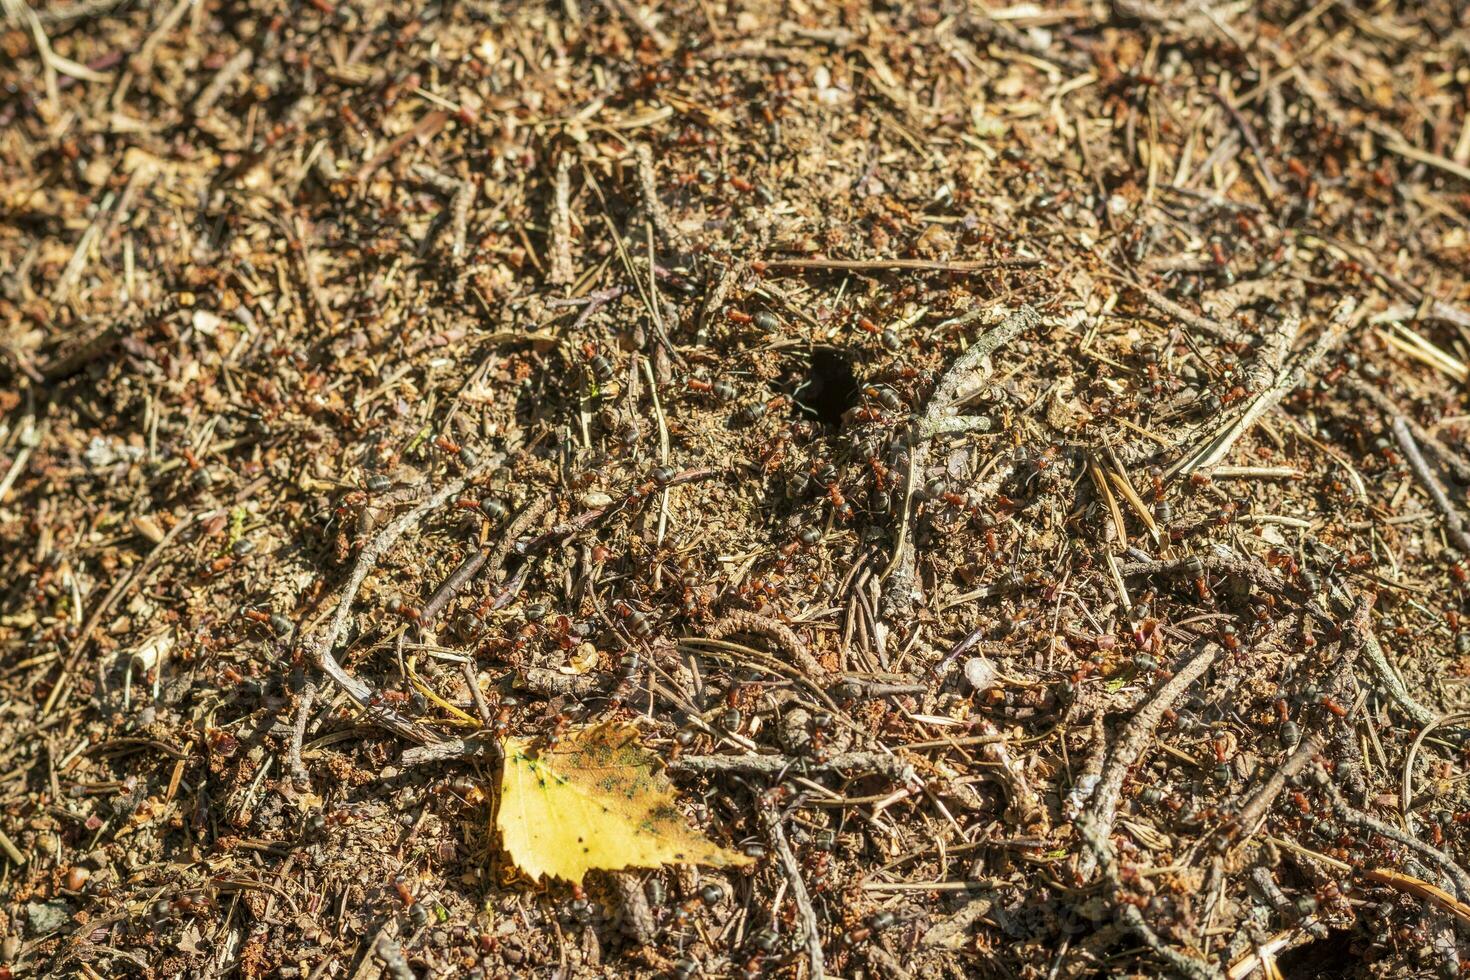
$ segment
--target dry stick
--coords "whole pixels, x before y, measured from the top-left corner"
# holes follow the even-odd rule
[[[404,750],[399,758],[400,766],[405,767],[458,759],[483,757],[497,759],[502,755],[502,747],[498,739],[478,737],[464,737],[451,739],[426,745],[415,746]]]
[[[1236,835],[1240,838],[1246,838],[1254,834],[1267,812],[1284,788],[1289,779],[1304,769],[1323,748],[1323,743],[1317,735],[1313,734],[1302,741],[1296,749],[1271,775],[1240,809],[1235,823]]]
[[[725,755],[683,756],[668,762],[669,771],[697,774],[732,772],[769,776],[785,772],[806,773],[837,772],[849,775],[866,772],[878,773],[898,782],[906,781],[910,773],[910,767],[893,755],[879,752],[849,752],[835,755],[822,761],[778,755],[729,756]]]
[[[413,741],[423,743],[435,741],[436,737],[422,725],[401,715],[384,705],[374,703],[376,694],[371,686],[347,673],[335,658],[333,651],[346,632],[353,602],[365,578],[406,531],[420,524],[427,515],[442,507],[461,493],[467,485],[490,466],[486,461],[467,473],[450,481],[411,510],[393,520],[360,552],[351,574],[339,591],[338,603],[329,625],[312,640],[303,642],[303,651],[310,661],[319,664],[324,673],[346,693],[377,723]],[[292,745],[297,757],[287,759],[296,773],[302,771],[298,745]]]
[[[1229,115],[1243,136],[1255,157],[1265,184],[1268,196],[1274,200],[1279,194],[1280,188],[1271,169],[1269,157],[1264,151],[1252,126],[1223,90],[1217,87],[1211,92]]]
[[[873,271],[884,270],[949,272],[956,273],[971,273],[1005,269],[1033,268],[1043,264],[1041,258],[1017,257],[982,261],[957,261],[951,262],[911,259],[874,259],[870,260],[771,258],[764,260],[766,267],[773,270]]]
[[[469,583],[485,563],[488,553],[483,549],[478,548],[469,555],[446,578],[421,608],[418,624],[421,637],[425,635],[437,617],[457,593]]]
[[[1276,378],[1288,359],[1300,328],[1300,317],[1292,315],[1283,318],[1266,334],[1254,360],[1246,370],[1246,390],[1252,394],[1266,390]]]
[[[1327,353],[1338,345],[1346,333],[1345,325],[1357,307],[1356,300],[1349,297],[1341,300],[1333,312],[1329,324],[1306,351],[1299,356],[1291,367],[1279,373],[1274,384],[1255,396],[1237,418],[1170,468],[1168,476],[1185,475],[1220,462],[1239,439],[1243,436],[1272,408],[1288,394],[1298,388]]]
[[[206,115],[213,106],[240,74],[248,68],[253,61],[254,53],[250,48],[244,48],[222,66],[196,99],[191,110],[196,117]]]
[[[1182,557],[1166,561],[1150,559],[1129,561],[1122,564],[1120,570],[1124,576],[1147,574],[1182,574],[1192,560],[1199,560],[1207,573],[1234,575],[1245,579],[1266,591],[1289,599],[1325,626],[1336,629],[1338,621],[1300,589],[1286,583],[1257,558],[1212,553],[1202,555]],[[1358,629],[1361,633],[1362,651],[1378,683],[1394,703],[1419,725],[1427,725],[1439,716],[1416,701],[1400,680],[1371,629],[1355,622],[1348,622],[1348,630]],[[1135,549],[1130,549],[1129,555],[1142,554]]]
[[[1335,782],[1329,776],[1325,784],[1334,809],[1342,819],[1357,824],[1365,829],[1410,847],[1451,877],[1461,900],[1470,900],[1470,876],[1452,859],[1443,852],[1396,827],[1379,820],[1349,804],[1343,797]]]
[[[506,527],[497,546],[492,549],[476,549],[449,575],[420,610],[418,629],[420,642],[431,642],[430,627],[447,605],[469,583],[485,564],[489,563],[494,570],[500,569],[519,537],[547,511],[550,501],[544,497],[538,497],[525,507]],[[462,668],[477,710],[485,724],[490,724],[491,716],[478,683],[472,663],[466,660]],[[398,654],[401,662],[407,632],[400,632],[397,645]]]
[[[1282,580],[1276,573],[1255,557],[1211,552],[1163,560],[1135,557],[1144,554],[1137,549],[1129,549],[1128,554],[1131,560],[1120,563],[1120,572],[1125,576],[1150,575],[1187,575],[1193,562],[1198,561],[1207,574],[1230,575],[1245,579],[1266,591],[1290,599],[1323,624],[1335,628],[1338,621],[1313,600],[1305,591]]]
[[[1088,825],[1105,844],[1112,830],[1121,796],[1122,785],[1131,767],[1139,762],[1164,714],[1213,663],[1222,648],[1210,642],[1198,653],[1181,665],[1172,676],[1162,683],[1124,726],[1105,766],[1090,801],[1090,807],[1077,821],[1077,826]],[[1093,869],[1085,860],[1081,869],[1084,876]]]
[[[1225,343],[1240,346],[1248,346],[1250,342],[1250,335],[1240,330],[1193,312],[1169,299],[1160,293],[1141,285],[1134,285],[1148,302],[1160,311],[1178,320],[1187,326],[1210,335]]]
[[[1214,965],[1179,952],[1167,944],[1144,919],[1138,908],[1126,902],[1117,902],[1115,906],[1115,914],[1125,927],[1138,936],[1173,969],[1190,980],[1220,980],[1223,973]],[[1120,888],[1113,853],[1105,833],[1101,833],[1084,820],[1077,824],[1078,831],[1113,890]]]
[[[639,143],[633,146],[642,205],[654,229],[663,240],[683,250],[687,250],[688,244],[673,223],[657,192],[656,174],[651,146],[645,143]]]
[[[811,980],[825,980],[824,959],[818,919],[801,875],[801,868],[790,846],[778,815],[772,808],[764,807],[760,813],[771,840],[780,858],[790,884],[793,897],[806,930],[805,942],[809,959]]]
[[[1407,459],[1415,476],[1428,492],[1434,504],[1445,519],[1447,532],[1463,555],[1470,555],[1470,534],[1466,531],[1463,519],[1450,500],[1443,486],[1427,464],[1404,418],[1400,416],[1393,419],[1392,427],[1396,440]]]
[[[558,156],[554,180],[553,207],[550,219],[550,268],[547,280],[554,285],[568,285],[576,279],[571,252],[570,174],[572,160],[571,153],[563,152]]]
[[[1358,377],[1346,377],[1340,382],[1356,393],[1368,399],[1389,419],[1402,419],[1410,432],[1422,448],[1427,448],[1462,483],[1470,484],[1470,462],[1421,425],[1399,407],[1389,396],[1374,385]]]
[[[916,557],[909,526],[912,516],[912,499],[916,481],[922,479],[933,434],[939,431],[941,420],[952,419],[954,405],[982,382],[989,372],[987,360],[993,353],[1025,331],[1037,329],[1041,324],[1041,317],[1031,306],[1023,305],[978,339],[958,357],[938,383],[922,416],[913,421],[910,455],[898,541],[888,567],[883,574],[887,581],[884,592],[884,611],[890,615],[902,616],[912,609]],[[982,311],[977,310],[948,324],[957,327],[977,318]]]
[[[718,621],[708,630],[707,637],[714,640],[721,640],[736,634],[750,634],[764,636],[773,640],[794,659],[804,672],[814,677],[828,673],[809,651],[794,630],[779,621],[748,611],[734,611]]]

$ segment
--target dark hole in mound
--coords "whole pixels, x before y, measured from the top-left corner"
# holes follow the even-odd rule
[[[855,404],[858,394],[858,385],[850,357],[843,350],[832,347],[815,347],[812,352],[810,372],[795,393],[795,401],[816,416],[825,425],[835,428],[841,425],[843,413]]]
[[[1277,965],[1283,975],[1304,980],[1326,980],[1352,975],[1355,966],[1361,966],[1351,949],[1351,932],[1344,930],[1332,930],[1323,938],[1280,954],[1277,959]]]

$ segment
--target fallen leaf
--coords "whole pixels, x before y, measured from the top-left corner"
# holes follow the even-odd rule
[[[497,823],[505,850],[521,871],[534,880],[550,876],[578,884],[589,869],[611,870],[682,863],[724,866],[749,864],[750,858],[715,844],[688,827],[676,805],[673,787],[655,767],[658,759],[638,745],[636,729],[623,723],[606,722],[568,732],[553,749],[520,739],[506,740]]]

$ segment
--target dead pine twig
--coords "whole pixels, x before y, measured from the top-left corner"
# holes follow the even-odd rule
[[[572,154],[564,151],[557,158],[553,187],[553,201],[550,219],[549,271],[548,280],[552,285],[565,286],[571,284],[576,278],[571,251],[572,247],[572,224],[570,211]]]
[[[695,774],[730,772],[775,776],[784,772],[803,773],[832,772],[850,775],[869,772],[881,774],[895,781],[906,781],[911,775],[911,768],[891,754],[880,752],[850,752],[838,754],[820,761],[777,755],[711,756],[682,756],[669,762],[668,767],[671,771]]]
[[[1136,935],[1175,971],[1188,980],[1223,980],[1224,974],[1214,965],[1180,952],[1169,946],[1147,922],[1137,907],[1129,903],[1114,901],[1115,914],[1124,928]],[[1121,890],[1115,858],[1107,835],[1088,822],[1082,821],[1076,825],[1080,836],[1090,855],[1107,883],[1110,893]]]
[[[1389,420],[1401,420],[1422,449],[1426,449],[1434,455],[1444,467],[1451,471],[1457,480],[1465,484],[1470,484],[1470,461],[1453,450],[1401,408],[1388,395],[1373,384],[1359,377],[1350,376],[1342,379],[1341,383],[1354,392],[1366,398]]]
[[[334,650],[346,634],[353,602],[368,574],[409,529],[419,526],[427,515],[443,507],[458,496],[470,483],[489,467],[490,463],[482,463],[467,473],[451,480],[416,506],[388,523],[360,553],[348,579],[338,591],[335,611],[327,626],[312,637],[301,639],[301,648],[308,662],[318,666],[327,677],[347,694],[372,720],[406,738],[421,743],[435,742],[438,738],[420,723],[407,718],[380,702],[372,686],[346,672],[335,657]],[[287,762],[294,774],[304,773],[299,743],[293,741]],[[310,694],[304,696],[297,712],[310,711]],[[304,730],[299,714],[296,725]]]
[[[722,640],[733,635],[746,634],[763,636],[776,642],[779,648],[788,653],[799,667],[811,677],[819,677],[827,673],[794,630],[779,621],[748,611],[738,610],[729,614],[711,626],[707,632],[707,639]]]
[[[1290,367],[1279,372],[1274,383],[1253,397],[1239,415],[1192,451],[1184,456],[1167,471],[1167,476],[1186,475],[1221,462],[1239,439],[1252,429],[1259,420],[1288,394],[1297,389],[1328,353],[1338,345],[1346,334],[1346,327],[1357,307],[1356,299],[1347,297],[1340,301],[1331,316],[1330,321],[1310,347],[1300,355]]]
[[[1418,482],[1425,488],[1435,506],[1444,518],[1446,531],[1462,555],[1470,556],[1470,533],[1466,529],[1464,520],[1449,498],[1443,485],[1427,463],[1404,418],[1398,415],[1393,420],[1391,427],[1397,442]]]
[[[1166,297],[1157,291],[1138,284],[1132,284],[1151,306],[1163,313],[1198,331],[1205,333],[1224,343],[1239,347],[1247,347],[1250,343],[1250,335],[1238,329],[1192,311]]]
[[[1323,743],[1319,736],[1314,734],[1305,738],[1285,761],[1273,771],[1267,779],[1239,809],[1232,827],[1235,839],[1245,839],[1255,833],[1268,811],[1291,778],[1303,770],[1323,750]]]
[[[990,374],[988,359],[995,352],[1025,332],[1036,330],[1041,324],[1041,317],[1031,306],[1022,306],[980,337],[957,358],[939,381],[922,415],[912,421],[909,445],[910,456],[896,545],[889,564],[885,571],[884,612],[891,617],[901,617],[913,608],[915,598],[913,584],[916,573],[916,557],[910,529],[916,483],[924,477],[931,442],[950,420],[956,420],[955,407],[973,394]],[[953,328],[977,318],[984,311],[978,310],[947,324]],[[971,428],[981,428],[978,422]]]
[[[1163,715],[1213,664],[1221,649],[1217,644],[1207,643],[1203,648],[1178,667],[1174,674],[1157,687],[1122,729],[1098,780],[1087,808],[1076,823],[1079,828],[1085,825],[1105,846],[1116,818],[1123,784],[1129,771],[1143,756]],[[1085,856],[1079,870],[1086,877],[1096,865]]]
[[[763,801],[759,811],[762,822],[781,862],[784,871],[805,932],[804,943],[807,950],[810,980],[825,980],[824,954],[821,940],[819,920],[802,877],[802,869],[793,851],[781,822],[781,817],[770,803]]]
[[[813,258],[809,259],[787,258],[770,258],[764,260],[766,268],[777,271],[818,270],[856,272],[887,271],[921,271],[966,274],[1000,270],[1035,268],[1044,264],[1040,258],[1016,257],[990,260],[944,262],[918,259],[872,259],[866,260]]]

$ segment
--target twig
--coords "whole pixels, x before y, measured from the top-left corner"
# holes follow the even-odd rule
[[[1314,734],[1305,738],[1292,754],[1276,769],[1244,805],[1239,809],[1232,836],[1241,839],[1251,836],[1289,780],[1307,766],[1322,749],[1323,745],[1319,737]]]
[[[1366,398],[1389,419],[1402,418],[1409,431],[1422,448],[1426,448],[1446,467],[1453,472],[1455,478],[1463,484],[1470,484],[1470,462],[1421,425],[1399,407],[1388,395],[1366,380],[1351,376],[1342,379],[1340,383]]]
[[[639,185],[641,203],[652,227],[664,241],[686,251],[689,247],[669,216],[667,211],[658,195],[652,148],[647,143],[639,143],[633,146]]]
[[[26,863],[26,857],[16,846],[10,837],[2,830],[0,830],[0,848],[17,868]]]
[[[708,639],[721,640],[732,635],[745,634],[764,636],[775,641],[780,648],[786,651],[810,677],[819,677],[828,673],[810,652],[795,631],[781,622],[750,611],[739,610],[729,614],[711,626],[707,633]]]
[[[1274,199],[1279,195],[1280,187],[1273,174],[1269,158],[1263,149],[1252,126],[1228,95],[1221,88],[1217,87],[1211,93],[1227,112],[1241,133],[1256,159],[1269,198]]]
[[[1007,818],[1023,828],[1045,819],[1045,810],[1039,798],[1026,778],[1022,766],[1013,760],[1000,732],[992,722],[982,718],[976,731],[980,737],[990,737],[995,740],[980,744],[981,755],[998,768],[1007,793]]]
[[[729,772],[765,775],[778,775],[785,772],[802,773],[837,772],[849,775],[866,772],[879,773],[895,781],[906,782],[911,772],[910,767],[891,754],[879,752],[851,752],[840,754],[821,760],[775,755],[726,756],[722,755],[698,756],[682,756],[669,762],[668,767],[671,771],[698,774]]]
[[[1337,621],[1303,590],[1286,582],[1257,558],[1217,552],[1184,556],[1167,560],[1152,559],[1137,549],[1132,547],[1127,553],[1130,560],[1120,564],[1120,572],[1125,576],[1166,574],[1179,575],[1187,572],[1193,562],[1198,561],[1205,572],[1220,575],[1233,575],[1247,580],[1270,593],[1291,599],[1327,627],[1336,627]]]
[[[476,548],[451,572],[420,609],[418,624],[421,636],[428,631],[439,615],[456,594],[468,584],[486,562],[487,553],[484,549]]]
[[[1155,290],[1136,284],[1134,286],[1149,303],[1161,312],[1173,317],[1191,328],[1208,334],[1225,343],[1242,347],[1249,346],[1250,338],[1248,334],[1232,326],[1228,326],[1210,318],[1194,313],[1181,305],[1174,302]]]
[[[426,745],[415,746],[404,750],[400,757],[400,765],[405,767],[465,758],[479,758],[498,759],[503,751],[498,739],[475,737],[465,737],[446,740]]]
[[[568,285],[575,279],[571,250],[570,179],[572,156],[570,152],[563,152],[558,156],[554,179],[553,206],[550,218],[549,239],[549,266],[548,281],[554,285]]]
[[[1392,427],[1396,439],[1408,462],[1413,473],[1429,494],[1435,506],[1444,518],[1447,532],[1462,555],[1470,556],[1470,533],[1467,533],[1463,519],[1450,500],[1444,488],[1425,460],[1404,418],[1400,416],[1393,418]]]
[[[1217,644],[1207,643],[1204,648],[1178,667],[1174,674],[1161,684],[1137,711],[1122,729],[1091,798],[1089,808],[1076,822],[1079,829],[1085,824],[1105,845],[1112,830],[1124,780],[1133,766],[1141,759],[1163,715],[1213,663],[1221,649]],[[1085,875],[1092,868],[1084,859],[1082,870]]]
[[[869,260],[772,258],[764,260],[768,269],[783,270],[876,271],[880,270],[972,273],[1004,269],[1034,268],[1043,264],[1040,258],[1016,257],[983,261],[957,261],[951,262],[911,259],[873,259]]]
[[[1356,824],[1371,832],[1405,845],[1418,853],[1450,876],[1462,901],[1470,900],[1470,876],[1452,859],[1443,852],[1396,827],[1379,820],[1349,804],[1343,797],[1335,782],[1329,776],[1324,782],[1334,810],[1342,819]]]
[[[1406,817],[1411,811],[1413,792],[1413,766],[1418,752],[1424,741],[1433,730],[1442,725],[1470,720],[1470,712],[1456,712],[1442,716],[1423,726],[1411,744],[1405,756],[1401,785],[1400,812]]]
[[[818,919],[802,877],[801,868],[790,846],[779,816],[772,807],[766,806],[760,810],[762,819],[783,866],[806,933],[805,940],[809,963],[811,980],[825,980],[824,957]]]
[[[1305,381],[1308,375],[1329,351],[1336,347],[1346,333],[1345,326],[1358,306],[1355,299],[1348,297],[1339,302],[1328,325],[1309,348],[1298,357],[1290,368],[1279,373],[1275,382],[1255,396],[1236,419],[1170,468],[1168,475],[1187,474],[1220,462],[1239,439],[1249,431],[1262,416]]]
[[[1115,914],[1124,926],[1138,936],[1157,954],[1181,975],[1192,980],[1221,980],[1221,971],[1213,965],[1179,952],[1165,943],[1145,920],[1137,907],[1125,902],[1114,902]],[[1114,858],[1107,834],[1084,819],[1075,826],[1113,892],[1121,889]]]
[[[890,563],[883,573],[887,580],[884,591],[885,613],[899,617],[911,610],[915,599],[912,588],[916,559],[908,526],[912,518],[912,499],[916,481],[923,478],[932,439],[941,429],[940,420],[953,418],[954,406],[981,384],[989,374],[988,357],[1024,332],[1037,329],[1041,324],[1041,317],[1032,307],[1023,305],[978,339],[951,364],[933,392],[922,416],[911,424],[910,455],[899,534]],[[957,327],[977,317],[983,311],[977,310],[949,324]]]
[[[385,705],[376,703],[375,692],[371,686],[346,672],[335,658],[333,651],[345,635],[354,599],[366,577],[406,531],[420,524],[425,516],[442,507],[461,493],[467,485],[489,468],[490,462],[483,462],[464,475],[454,478],[411,510],[390,522],[360,553],[349,577],[339,591],[336,609],[329,625],[310,640],[303,639],[301,649],[310,662],[318,664],[327,676],[347,693],[373,720],[406,738],[422,743],[435,741],[436,737],[422,725],[401,715]]]
[[[195,99],[192,110],[196,117],[205,116],[218,100],[233,83],[252,63],[254,56],[253,49],[243,48],[225,63]]]
[[[310,778],[303,759],[303,744],[305,737],[305,732],[317,691],[317,683],[308,677],[304,683],[296,706],[287,748],[287,766],[294,781],[302,787],[310,787]]]

